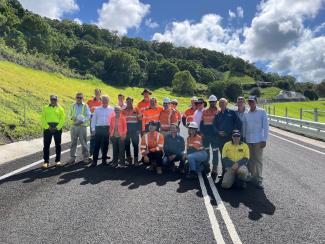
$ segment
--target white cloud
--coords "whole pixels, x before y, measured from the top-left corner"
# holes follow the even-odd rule
[[[229,27],[223,27],[220,16],[213,14],[204,15],[200,21],[196,23],[192,21],[186,20],[179,22],[175,21],[168,25],[163,33],[155,33],[152,40],[172,42],[177,46],[195,46],[223,52],[241,57],[252,62],[259,61],[268,64],[269,71],[288,73],[296,76],[301,80],[319,81],[325,78],[325,36],[319,34],[323,31],[325,24],[321,24],[312,30],[305,26],[305,21],[313,18],[318,15],[324,4],[325,0],[270,0],[262,2],[259,6],[257,14],[253,19],[250,26],[240,29],[232,29]],[[238,18],[244,15],[242,10],[239,6],[236,13],[229,11],[229,16],[235,16]]]
[[[242,7],[240,6],[238,6],[236,10],[237,10],[237,14],[238,18],[243,18],[244,16],[244,11]]]
[[[226,51],[232,53],[238,53],[238,47],[240,44],[239,36],[240,30],[235,31],[235,32],[229,29],[225,29],[221,26],[221,22],[222,18],[218,15],[213,14],[209,14],[203,16],[200,22],[196,23],[186,20],[182,22],[174,22],[166,28],[164,33],[154,33],[153,40],[162,42],[164,41],[173,43],[177,46],[183,46],[188,47],[193,46],[205,48],[220,51]]]
[[[79,10],[79,7],[75,0],[20,0],[20,1],[24,8],[25,8],[37,14],[53,19],[60,19],[63,15],[65,13],[69,13],[74,12]]]
[[[145,20],[145,25],[148,27],[153,29],[154,28],[160,27],[159,26],[159,24],[151,19],[151,18]]]
[[[80,25],[82,25],[82,23],[83,23],[81,19],[77,18],[74,18],[74,21]]]
[[[109,0],[108,2],[103,4],[101,9],[98,10],[99,17],[97,23],[98,26],[108,29],[112,31],[116,31],[122,35],[126,35],[129,28],[139,28],[140,25],[144,17],[149,13],[150,9],[150,5],[141,3],[139,0]]]
[[[232,10],[228,10],[228,12],[230,19],[236,18],[236,13],[231,11]]]

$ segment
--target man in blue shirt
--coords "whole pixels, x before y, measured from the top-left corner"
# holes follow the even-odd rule
[[[216,135],[217,139],[217,142],[220,153],[222,152],[223,147],[225,143],[231,140],[233,130],[237,130],[241,131],[242,125],[241,121],[240,120],[234,111],[227,108],[228,103],[227,99],[223,98],[222,97],[219,101],[219,105],[220,109],[219,113],[217,113],[214,119],[213,126],[214,124],[214,131]],[[212,175],[217,175],[216,169],[212,171]],[[224,165],[223,168],[223,172],[222,176],[224,173]]]

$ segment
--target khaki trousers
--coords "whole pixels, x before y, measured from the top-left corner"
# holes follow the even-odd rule
[[[89,158],[89,151],[87,145],[87,127],[83,126],[72,126],[70,131],[71,137],[71,145],[70,154],[71,158],[76,159],[76,153],[78,141],[79,140],[81,145],[83,157],[84,160]]]
[[[263,167],[263,161],[262,163],[263,157],[263,148],[261,148],[260,143],[248,143],[248,144],[250,151],[250,159],[248,163],[248,169],[251,174],[252,178],[252,181],[254,181],[257,183],[261,183],[263,179],[262,175]]]
[[[247,167],[243,165],[244,166],[239,167],[237,171],[235,172],[231,169],[233,168],[227,168],[223,178],[221,186],[224,188],[228,189],[229,188],[233,185],[237,177],[239,180],[246,181],[249,173]]]

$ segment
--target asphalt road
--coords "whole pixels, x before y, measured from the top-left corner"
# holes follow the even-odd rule
[[[43,170],[36,166],[0,181],[0,243],[216,243],[216,241],[228,243],[325,243],[325,182],[324,178],[325,150],[272,132],[265,152],[264,161],[265,191],[258,190],[249,184],[246,190],[233,189],[229,190],[222,190],[219,183],[211,184],[211,178],[203,177],[200,185],[199,180],[191,181],[180,179],[179,175],[167,172],[160,176],[147,171],[144,167],[113,168],[108,166],[99,166],[93,169],[86,168],[81,164]],[[41,152],[33,155],[0,165],[0,176],[4,175],[41,159]],[[64,153],[61,161],[68,160],[69,153]],[[63,150],[69,148],[65,145]]]

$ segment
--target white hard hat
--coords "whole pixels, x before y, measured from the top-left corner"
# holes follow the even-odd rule
[[[178,100],[176,99],[174,99],[170,102],[175,103],[179,104],[178,103]]]
[[[198,124],[195,122],[190,122],[188,126],[188,128],[191,128],[198,129]]]
[[[217,101],[217,97],[215,95],[211,95],[208,100],[210,102],[216,102]]]
[[[195,96],[194,95],[191,99],[191,101],[197,101],[199,99]]]
[[[170,99],[166,97],[166,98],[163,99],[163,103],[170,103]]]

